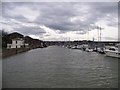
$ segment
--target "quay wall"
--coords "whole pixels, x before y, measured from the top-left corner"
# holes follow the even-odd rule
[[[12,49],[6,49],[2,51],[2,58],[3,58],[14,55],[20,53],[25,52],[31,49],[27,48],[14,48]]]

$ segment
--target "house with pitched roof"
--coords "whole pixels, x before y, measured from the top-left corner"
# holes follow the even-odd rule
[[[8,49],[13,48],[19,48],[28,47],[28,44],[24,43],[24,40],[21,38],[14,38],[13,40],[12,38],[12,43],[11,44],[7,44],[7,47]]]

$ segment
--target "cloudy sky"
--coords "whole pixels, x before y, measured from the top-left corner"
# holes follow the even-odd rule
[[[48,41],[49,40],[70,40],[83,40],[87,39],[92,40],[94,36],[94,40],[98,40],[98,31],[96,27],[97,26],[102,27],[102,40],[117,40],[118,38],[118,3],[116,2],[15,2],[2,2],[2,19],[0,22],[1,25],[4,30],[10,33],[14,32],[18,32],[24,35],[28,35],[34,38],[35,38]]]

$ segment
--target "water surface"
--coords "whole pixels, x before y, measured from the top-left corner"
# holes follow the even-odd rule
[[[4,59],[3,62],[3,88],[117,88],[118,86],[118,59],[109,57],[93,52],[86,52],[78,50],[64,48],[56,46],[51,46],[51,47],[39,49],[30,50],[30,51],[15,55]]]

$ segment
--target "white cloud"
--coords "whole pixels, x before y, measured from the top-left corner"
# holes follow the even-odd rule
[[[40,39],[40,37],[36,35],[31,35],[33,34],[29,35],[31,37],[36,39]]]

